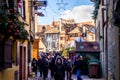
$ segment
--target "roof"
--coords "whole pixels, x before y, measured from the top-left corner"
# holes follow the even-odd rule
[[[75,23],[75,20],[73,19],[68,19],[70,20],[65,19],[61,19],[62,23],[73,24]]]
[[[79,28],[77,27],[75,28],[71,31],[70,30],[69,34],[78,33],[80,32]]]
[[[45,32],[46,34],[53,33],[59,33],[59,29],[55,28],[53,28]]]
[[[86,21],[88,22],[81,22],[82,25],[86,25],[85,24],[89,25],[93,25],[95,24],[91,21]]]
[[[74,51],[81,52],[85,52],[83,53],[88,52],[100,52],[100,50],[99,43],[97,42],[76,42],[76,50]]]
[[[39,33],[43,31],[42,30],[43,26],[45,27],[46,31],[51,29],[51,26],[50,25],[38,25],[37,29],[37,33],[38,31]]]
[[[53,21],[52,24],[54,26],[58,26],[60,23],[60,21]]]

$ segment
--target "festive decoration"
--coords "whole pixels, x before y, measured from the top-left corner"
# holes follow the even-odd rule
[[[64,3],[63,0],[62,0],[58,3],[55,3],[59,6],[58,10],[62,10],[61,9],[65,10],[65,5],[67,5],[67,3]]]
[[[0,5],[0,38],[4,39],[5,40],[11,37],[13,37],[14,40],[18,40],[23,41],[27,39],[28,39],[28,33],[24,28],[25,24],[26,26],[27,24],[19,19],[20,16],[16,9],[6,6],[8,5],[6,4],[2,5]]]

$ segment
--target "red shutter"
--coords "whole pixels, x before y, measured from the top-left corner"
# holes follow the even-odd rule
[[[11,68],[12,66],[12,41],[11,40],[7,40],[5,43],[4,48],[4,68]]]

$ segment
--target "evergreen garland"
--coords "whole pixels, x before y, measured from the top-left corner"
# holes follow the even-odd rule
[[[12,7],[8,7],[7,4],[2,4],[4,5],[0,5],[0,39],[2,37],[4,40],[7,39],[12,36],[14,40],[19,40],[23,42],[24,40],[28,39],[28,35],[29,35],[27,31],[28,30],[25,30],[24,26],[27,25],[29,25],[19,19],[20,15],[18,11],[17,13],[17,10]]]

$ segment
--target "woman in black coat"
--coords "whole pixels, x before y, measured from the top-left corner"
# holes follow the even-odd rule
[[[63,75],[64,71],[64,67],[62,63],[62,58],[58,58],[56,59],[55,68],[55,80],[64,80],[64,73]]]

